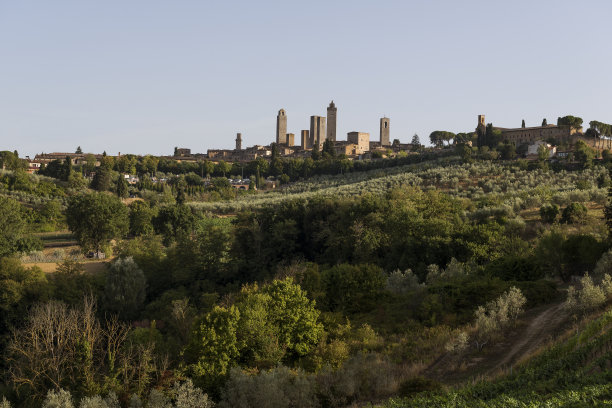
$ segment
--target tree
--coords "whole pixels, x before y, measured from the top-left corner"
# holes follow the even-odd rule
[[[582,164],[584,168],[588,168],[592,165],[592,161],[595,156],[595,151],[590,147],[582,140],[578,140],[574,146],[574,156],[578,162]]]
[[[68,181],[71,173],[72,173],[72,161],[70,157],[66,155],[63,166],[61,179],[64,181]]]
[[[129,231],[131,235],[135,236],[146,235],[154,232],[154,228],[153,230],[152,220],[155,214],[155,210],[151,208],[149,204],[144,201],[139,200],[129,204]]]
[[[411,142],[412,148],[413,151],[417,151],[420,150],[421,146],[420,138],[419,138],[418,134],[415,133],[412,138]]]
[[[17,201],[10,198],[0,196],[0,231],[3,231],[0,234],[0,258],[3,257],[8,256],[16,252],[18,240],[21,238],[26,226],[26,224],[22,216],[22,207]]]
[[[100,192],[109,190],[111,186],[111,170],[106,166],[101,165],[97,170],[92,181],[91,186],[94,189]]]
[[[80,146],[78,146],[75,152],[77,154],[82,154],[83,152]]]
[[[571,203],[563,210],[562,215],[561,222],[570,224],[571,223],[577,223],[582,222],[585,220],[587,213],[587,208],[581,203]]]
[[[549,157],[549,150],[546,144],[540,144],[537,151],[538,159],[541,163],[542,162],[546,161]]]
[[[540,126],[547,126],[547,120],[545,117],[542,122],[542,125]]]
[[[178,236],[190,233],[194,229],[195,217],[189,207],[184,205],[175,205],[171,206],[162,207],[153,219],[153,225],[155,232],[163,235],[165,244],[168,245],[174,241]]]
[[[320,160],[321,156],[321,154],[319,148],[319,144],[315,142],[312,148],[311,157],[314,161]]]
[[[117,314],[123,320],[129,320],[137,317],[146,297],[146,280],[143,272],[134,261],[132,257],[118,259],[112,263],[106,276],[106,282],[104,294],[106,309]]]
[[[446,131],[435,131],[430,134],[430,141],[434,146],[439,147],[443,145],[445,141],[449,144],[450,144],[450,140],[454,139],[456,135],[454,133]]]
[[[116,197],[102,193],[88,193],[76,195],[70,198],[66,213],[67,222],[70,230],[74,233],[79,243],[84,251],[92,250],[99,253],[104,245],[110,242],[110,240],[124,235],[128,232],[129,221],[127,208]]]
[[[559,209],[557,205],[553,204],[549,204],[542,206],[540,209],[540,215],[542,219],[542,221],[549,224],[554,222],[559,213]]]
[[[216,169],[216,170],[219,174],[220,172],[225,178],[227,172],[231,171],[231,164],[222,160],[217,164]]]
[[[127,198],[129,194],[128,186],[127,182],[125,178],[122,174],[120,174],[117,183],[116,189],[116,193],[119,198]]]
[[[238,343],[236,334],[240,315],[238,310],[234,305],[227,308],[217,306],[197,323],[193,331],[190,343],[185,350],[185,358],[189,365],[187,370],[203,385],[207,387],[218,387],[222,379],[229,374],[229,369],[234,365],[239,354]]]
[[[522,121],[522,123],[521,127],[524,128],[526,127],[524,118]]]
[[[335,158],[336,154],[334,146],[334,142],[332,140],[326,139],[324,143],[323,144],[322,153],[322,157],[327,159],[331,159]]]
[[[557,125],[560,126],[569,126],[573,130],[579,130],[582,128],[583,120],[582,118],[569,115],[568,116],[560,117],[557,120]]]
[[[318,322],[319,312],[315,307],[315,302],[309,299],[299,285],[295,284],[290,277],[283,280],[276,280],[263,288],[262,292],[270,296],[270,302],[267,309],[273,323],[278,329],[280,343],[287,347],[288,351],[296,356],[303,356],[309,353],[318,343],[323,333],[323,326]]]

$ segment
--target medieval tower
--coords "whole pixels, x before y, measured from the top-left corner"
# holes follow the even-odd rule
[[[276,144],[286,144],[287,142],[286,138],[287,132],[287,118],[286,113],[284,109],[280,109],[277,116],[276,137]]]
[[[383,146],[390,146],[390,122],[389,118],[384,117],[380,119],[380,145]]]
[[[311,116],[310,121],[310,139],[313,148],[316,144],[320,150],[325,140],[326,136],[326,118],[319,116]]]
[[[241,133],[237,133],[236,139],[235,141],[236,145],[235,150],[242,150],[242,140]]]
[[[311,141],[309,135],[309,130],[301,130],[301,148],[305,150],[313,148],[312,147]]]
[[[336,141],[336,129],[337,113],[337,109],[332,99],[332,101],[327,108],[327,131],[326,136],[327,140]]]

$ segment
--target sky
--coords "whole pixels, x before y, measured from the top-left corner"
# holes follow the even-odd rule
[[[502,127],[519,127],[523,118],[529,127],[570,114],[590,120],[612,123],[610,53],[612,1],[522,0],[323,1],[99,0],[0,0],[0,150],[18,150],[21,157],[44,152],[70,152],[80,145],[85,152],[116,154],[171,154],[176,145],[204,153],[211,148],[233,148],[237,131],[242,133],[243,147],[275,141],[276,115],[281,107],[287,111],[288,129],[299,140],[300,130],[309,128],[310,115],[326,115],[326,107],[333,98],[338,110],[337,140],[346,140],[347,131],[369,132],[372,140],[378,140],[380,117],[389,116],[391,137],[408,143],[416,132],[424,143],[433,130],[474,131],[478,114],[486,114],[486,121]]]

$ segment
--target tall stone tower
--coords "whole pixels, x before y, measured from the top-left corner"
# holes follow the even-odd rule
[[[287,145],[289,147],[294,146],[295,136],[293,133],[289,133],[286,135]]]
[[[326,138],[334,142],[336,141],[336,129],[337,113],[337,109],[332,99],[332,101],[327,108],[327,129]]]
[[[380,142],[381,146],[390,146],[390,122],[389,118],[384,117],[380,119]]]
[[[287,140],[286,141],[287,127],[287,118],[286,113],[284,109],[280,109],[277,116],[276,137],[276,144],[286,144]]]
[[[312,148],[311,140],[310,139],[309,134],[309,130],[301,130],[301,148],[305,150]]]
[[[321,148],[325,140],[326,136],[326,118],[319,116],[311,116],[310,121],[310,134],[311,146],[313,147],[317,144],[319,149]]]
[[[242,140],[241,133],[237,133],[236,141],[235,139],[236,145],[235,150],[242,150]]]

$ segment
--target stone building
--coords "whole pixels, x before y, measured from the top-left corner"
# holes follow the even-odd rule
[[[293,133],[290,133],[286,134],[286,142],[288,147],[294,146],[295,139],[295,135]]]
[[[336,141],[336,133],[337,113],[337,109],[332,99],[332,101],[327,108],[327,129],[326,138],[334,142]]]
[[[347,134],[347,141],[352,144],[356,145],[355,154],[359,155],[364,153],[370,150],[370,140],[369,142],[370,137],[369,133],[353,131]]]
[[[286,113],[284,109],[280,109],[277,116],[276,137],[276,144],[286,144],[287,142],[286,138],[287,132],[287,118]]]
[[[318,145],[319,149],[321,148],[325,140],[326,136],[326,118],[319,116],[311,116],[310,121],[310,135],[311,147]]]
[[[239,151],[242,150],[242,140],[241,133],[237,133],[237,136],[235,142],[236,142],[236,146],[235,149]]]
[[[312,148],[312,146],[309,135],[309,130],[301,130],[301,147],[303,150],[307,150]]]
[[[389,146],[391,145],[390,140],[390,122],[389,118],[384,117],[380,119],[380,142],[381,146]]]
[[[570,141],[580,133],[580,130],[574,129],[568,126],[550,125],[531,127],[510,128],[494,127],[492,129],[501,131],[501,137],[502,141],[507,141],[517,146],[524,144],[532,144],[537,141],[542,140],[553,139],[559,143]],[[478,134],[484,135],[486,131],[485,115],[478,115],[478,124],[476,130]]]

